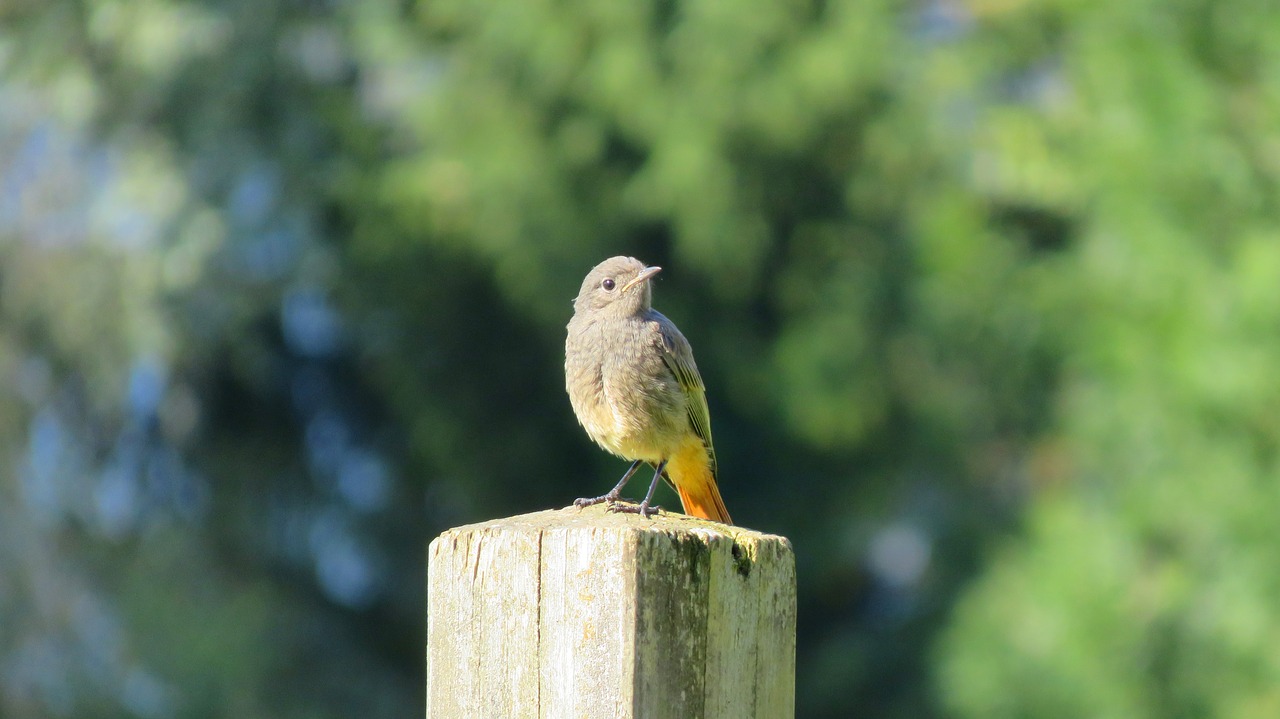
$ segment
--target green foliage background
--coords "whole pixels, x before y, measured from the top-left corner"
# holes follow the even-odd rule
[[[0,715],[7,717],[405,717],[421,711],[424,542],[453,524],[556,506],[608,487],[623,465],[588,444],[562,392],[562,331],[581,277],[601,258],[625,253],[664,267],[655,303],[690,336],[708,387],[726,501],[739,523],[791,537],[800,563],[799,717],[1272,717],[1280,715],[1280,472],[1280,13],[1263,0],[686,1],[472,0],[260,3],[250,0],[19,0],[0,6],[0,375],[0,633]]]

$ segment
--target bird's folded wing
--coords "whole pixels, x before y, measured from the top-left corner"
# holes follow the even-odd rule
[[[693,359],[691,348],[686,339],[678,331],[659,321],[658,326],[662,338],[663,360],[676,379],[687,400],[687,410],[692,428],[705,444],[710,459],[713,477],[716,473],[716,463],[710,427],[709,410],[705,395],[705,387]]]

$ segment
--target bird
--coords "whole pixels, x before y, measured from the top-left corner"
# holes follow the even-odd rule
[[[607,502],[612,510],[651,516],[660,508],[650,504],[660,477],[668,480],[679,496],[685,513],[732,525],[717,484],[718,474],[705,387],[688,341],[673,322],[653,308],[651,280],[662,268],[647,265],[632,257],[616,256],[599,263],[586,276],[573,303],[574,313],[567,326],[565,370],[566,388],[575,416],[590,438],[603,449],[632,462],[614,489],[599,497],[577,499],[574,504],[581,507]],[[620,503],[621,491],[643,463],[654,467],[654,478],[644,499],[638,506]]]

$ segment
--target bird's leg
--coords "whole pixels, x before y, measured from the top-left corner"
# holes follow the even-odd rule
[[[643,501],[637,506],[625,505],[619,504],[610,506],[610,510],[620,512],[637,513],[646,518],[657,513],[660,507],[650,505],[654,493],[659,482],[663,475],[667,462],[664,460],[657,465],[653,480]]]
[[[643,460],[636,460],[631,465],[614,488],[604,495],[592,498],[579,498],[574,501],[574,505],[580,507],[585,507],[604,502],[612,504],[619,500],[621,492],[626,484],[638,469]]]

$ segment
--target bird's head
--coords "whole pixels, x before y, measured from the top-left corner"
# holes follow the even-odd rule
[[[651,307],[652,292],[649,280],[660,271],[661,267],[647,266],[635,258],[618,256],[607,259],[596,266],[588,273],[574,302],[575,313],[591,312],[608,314],[614,316],[627,316],[640,313]]]

